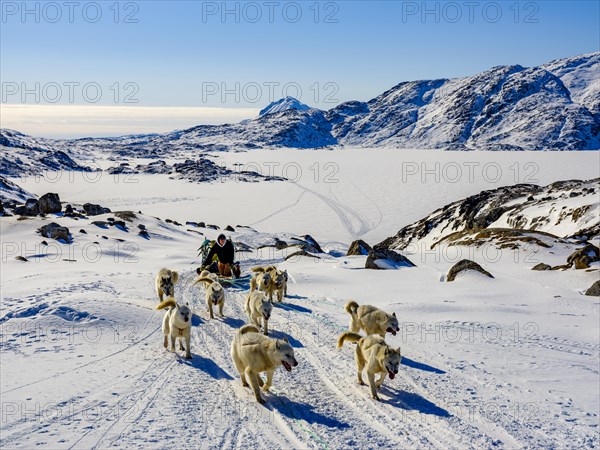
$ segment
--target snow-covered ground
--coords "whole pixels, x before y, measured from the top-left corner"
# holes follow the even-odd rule
[[[599,447],[599,299],[581,294],[598,278],[598,263],[590,270],[530,271],[538,262],[562,265],[576,244],[553,242],[551,247],[488,254],[490,247],[475,249],[462,247],[407,255],[418,267],[389,271],[363,270],[365,256],[343,256],[351,240],[358,237],[374,244],[446,204],[487,189],[523,182],[542,184],[573,178],[590,179],[599,176],[598,152],[556,153],[422,152],[352,149],[331,151],[286,150],[220,154],[218,160],[227,165],[257,163],[266,174],[269,162],[279,163],[273,174],[295,179],[294,168],[302,169],[297,183],[283,182],[193,184],[159,175],[120,175],[63,173],[54,180],[14,180],[34,195],[57,191],[63,201],[73,203],[94,202],[117,210],[135,210],[137,217],[124,228],[94,226],[92,220],[105,220],[113,214],[78,220],[52,215],[18,221],[13,216],[0,218],[2,245],[2,296],[0,318],[2,420],[0,434],[2,448],[512,448],[595,448]],[[244,287],[228,288],[224,319],[208,320],[201,287],[193,284],[201,232],[213,239],[218,231],[164,222],[168,218],[235,226],[232,240],[248,244],[256,250],[238,255],[245,273],[254,265],[274,262],[290,273],[289,297],[274,309],[271,328],[275,337],[288,336],[300,365],[290,373],[278,370],[266,406],[260,406],[240,382],[228,352],[234,331],[246,321],[243,310]],[[385,381],[380,402],[372,400],[366,387],[356,385],[353,347],[335,349],[335,340],[349,322],[343,306],[351,298],[398,314],[402,332],[385,338],[393,346],[402,346],[403,360],[399,378]],[[161,266],[181,271],[175,295],[180,302],[189,302],[194,312],[191,362],[164,350],[152,279]],[[289,250],[256,247],[309,232],[329,251],[319,259],[299,257],[283,261]],[[464,256],[475,260],[496,277],[492,280],[469,272],[451,283],[441,282],[450,266]],[[53,220],[71,229],[73,244],[62,244],[49,239],[46,247],[34,230]],[[145,224],[150,238],[139,237],[137,224]]]
[[[440,207],[481,191],[519,183],[548,184],[558,180],[575,179],[591,179],[599,176],[600,153],[595,151],[577,152],[456,152],[386,149],[349,148],[341,150],[304,150],[288,149],[217,153],[216,162],[232,169],[252,170],[265,175],[285,176],[292,183],[278,182],[245,183],[232,180],[225,183],[192,184],[182,180],[170,180],[168,176],[136,174],[124,175],[111,175],[104,173],[49,172],[47,178],[29,177],[18,181],[22,187],[37,195],[56,191],[67,201],[100,203],[113,209],[134,209],[163,218],[170,218],[183,223],[187,220],[204,221],[222,226],[239,224],[255,226],[263,231],[276,233],[284,231],[314,234],[326,240],[349,242],[359,237],[373,244],[393,235],[402,227],[418,220]],[[105,168],[116,165],[114,161],[98,160],[95,167]]]

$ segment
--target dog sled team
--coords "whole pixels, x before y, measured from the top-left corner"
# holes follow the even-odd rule
[[[271,387],[275,370],[281,366],[288,372],[298,365],[293,348],[286,339],[269,338],[269,322],[273,309],[273,299],[281,303],[287,294],[288,273],[273,266],[251,268],[253,273],[250,282],[250,289],[245,298],[244,308],[248,323],[237,330],[231,345],[230,354],[244,387],[250,387],[258,403],[264,403],[260,390],[267,392]],[[399,330],[399,323],[395,313],[389,314],[373,306],[360,304],[350,300],[345,306],[345,310],[350,315],[349,330],[338,336],[337,347],[341,349],[346,342],[356,343],[355,358],[358,384],[365,385],[362,372],[366,372],[372,398],[379,400],[377,392],[387,376],[393,380],[398,373],[401,357],[400,348],[393,348],[385,342],[386,332],[395,335]],[[180,276],[175,271],[163,268],[158,272],[155,282],[156,291],[160,302],[156,309],[166,310],[162,325],[165,347],[175,353],[178,340],[180,350],[185,352],[185,359],[192,359],[190,344],[191,340],[192,312],[189,304],[182,305],[175,301],[175,286]],[[203,285],[208,314],[212,320],[217,309],[219,317],[224,317],[225,289],[219,280],[226,273],[233,277],[239,277],[239,266],[233,263],[233,253],[221,252],[228,260],[224,263],[220,261],[209,270],[210,254],[220,254],[211,250],[203,265],[197,272],[199,276],[194,283]],[[216,244],[222,249],[226,246],[225,237],[220,235]],[[266,382],[259,376],[263,371],[266,375]]]

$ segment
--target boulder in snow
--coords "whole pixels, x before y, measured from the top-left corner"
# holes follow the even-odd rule
[[[99,215],[109,213],[111,212],[109,208],[106,208],[101,206],[97,204],[85,203],[83,206],[85,213],[89,216]]]
[[[383,269],[397,269],[403,267],[415,267],[415,264],[411,262],[408,258],[392,250],[386,249],[378,249],[376,250],[372,249],[368,254],[365,264],[365,268],[378,270]]]
[[[494,278],[491,274],[484,269],[477,263],[473,261],[467,259],[463,259],[455,264],[448,272],[447,279],[448,282],[454,281],[457,275],[465,271],[476,271],[490,278]]]
[[[598,280],[593,283],[591,287],[586,290],[585,295],[588,296],[600,296],[600,280]]]
[[[347,252],[346,256],[361,255],[367,255],[372,249],[372,247],[364,241],[359,239],[352,242]]]
[[[52,222],[43,226],[38,230],[43,237],[45,237],[61,241],[68,243],[70,242],[70,233],[68,228],[61,226],[54,222]]]
[[[40,214],[57,213],[61,212],[62,208],[61,202],[58,194],[54,193],[47,193],[38,199],[38,209]]]

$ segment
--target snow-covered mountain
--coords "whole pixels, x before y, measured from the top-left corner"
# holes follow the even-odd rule
[[[86,159],[103,152],[120,156],[157,158],[165,155],[191,157],[190,152],[207,151],[246,150],[277,147],[314,148],[339,145],[371,147],[463,149],[468,150],[575,150],[600,149],[600,52],[552,61],[540,67],[528,68],[517,65],[496,67],[473,76],[461,78],[403,82],[368,102],[352,101],[341,104],[327,111],[311,108],[290,96],[274,102],[261,111],[259,116],[236,124],[204,125],[168,133],[96,139],[55,140],[31,137],[9,130],[0,130],[1,173],[8,175],[18,173],[19,159],[37,151],[45,152],[46,162],[30,167],[34,171],[49,166],[77,168],[70,155]]]
[[[414,245],[430,248],[442,239],[454,233],[473,230],[502,229],[533,230],[565,238],[590,238],[600,234],[600,179],[586,181],[576,180],[559,181],[543,187],[531,184],[519,184],[481,192],[476,195],[449,204],[433,212],[424,218],[399,230],[397,234],[382,241],[375,247],[402,250]]]
[[[273,102],[259,112],[259,116],[276,113],[292,109],[300,111],[306,111],[312,109],[309,106],[292,97],[289,96]]]
[[[88,172],[94,169],[75,161],[67,149],[69,145],[62,142],[29,136],[12,130],[2,129],[0,133],[0,175],[16,177],[30,175],[38,175],[45,171],[71,170]]]

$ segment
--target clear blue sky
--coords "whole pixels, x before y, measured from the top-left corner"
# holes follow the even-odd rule
[[[301,101],[326,108],[334,105],[323,103],[323,97],[330,93],[329,101],[368,100],[401,81],[470,75],[500,64],[536,65],[558,58],[600,50],[599,1],[477,2],[470,10],[467,2],[427,2],[426,7],[432,11],[423,18],[423,2],[361,1],[320,2],[317,9],[314,2],[257,2],[226,2],[227,8],[240,11],[221,17],[223,2],[163,1],[121,2],[116,9],[113,1],[100,2],[102,17],[93,23],[98,11],[90,2],[79,2],[72,11],[59,0],[60,11],[44,2],[29,2],[26,7],[35,12],[22,16],[22,2],[2,1],[1,46],[1,82],[35,83],[96,82],[105,90],[98,104],[114,104],[114,98],[107,94],[114,82],[120,82],[121,95],[130,94],[143,106],[194,106],[261,107],[268,103],[269,90],[265,83],[282,83],[272,91],[279,98],[284,83],[297,83],[302,89]],[[238,103],[231,93],[223,102],[220,95],[203,96],[203,83],[215,83],[219,90],[222,82],[232,89],[239,81],[241,97]],[[134,82],[139,88],[138,92],[122,87],[125,82]],[[319,83],[320,102],[314,102],[315,83]],[[18,96],[10,96],[5,103],[20,103]],[[303,17],[294,23],[298,4]],[[66,87],[59,102],[68,103]],[[257,83],[262,89],[258,92],[248,83]],[[138,22],[126,23],[127,14]],[[262,18],[252,23],[259,11]]]

